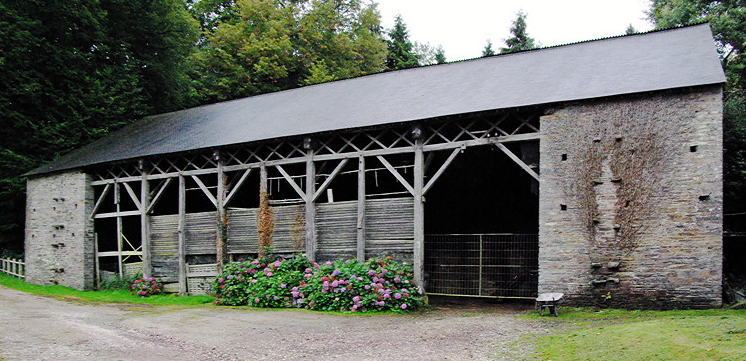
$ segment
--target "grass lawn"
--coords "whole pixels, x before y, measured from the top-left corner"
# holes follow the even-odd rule
[[[537,346],[539,360],[746,360],[746,311],[720,309],[708,310],[660,311],[640,311],[606,310],[594,312],[589,309],[576,309],[560,308],[561,315],[557,318],[549,317],[528,316],[528,318],[541,320],[547,328],[560,330],[556,333],[538,337],[534,340]]]
[[[159,295],[143,298],[131,295],[129,291],[121,290],[93,291],[81,291],[62,286],[42,286],[26,283],[22,280],[8,275],[4,273],[0,273],[0,286],[4,286],[13,289],[29,293],[56,297],[61,299],[98,302],[121,303],[131,303],[161,305],[181,305],[185,306],[202,305],[211,305],[215,297],[203,296],[188,296],[166,295]]]

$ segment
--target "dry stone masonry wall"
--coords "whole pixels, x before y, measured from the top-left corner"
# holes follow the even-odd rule
[[[718,86],[606,99],[569,105],[541,118],[542,139],[541,144],[540,256],[539,292],[564,292],[573,303],[652,308],[697,307],[718,306],[721,302],[722,262],[722,90]]]
[[[90,216],[93,205],[93,192],[88,175],[78,172],[67,172],[29,179],[27,186],[27,210],[25,242],[26,280],[31,283],[45,285],[57,284],[79,289],[91,289],[94,285],[94,245],[93,222]]]

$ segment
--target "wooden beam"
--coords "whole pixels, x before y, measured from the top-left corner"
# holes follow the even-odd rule
[[[511,159],[523,169],[531,176],[536,180],[539,181],[539,176],[532,168],[527,165],[517,156],[512,152],[503,144],[497,143],[496,146],[507,155]]]
[[[276,169],[280,172],[283,177],[303,200],[303,201],[307,201],[307,196],[304,192],[297,184],[292,178],[280,165],[275,165]],[[310,195],[313,196],[313,194]]]
[[[316,191],[313,196],[314,203],[319,197],[327,188],[334,179],[340,172],[347,163],[349,159],[345,157],[335,168],[330,174],[324,182],[320,185]]]
[[[112,186],[112,184],[106,184],[106,185],[101,195],[97,201],[96,202],[91,213],[90,218],[95,218],[93,217],[97,214],[98,210],[103,203],[104,200],[110,190]]]
[[[141,199],[142,203],[141,214],[141,233],[142,253],[143,267],[142,265],[143,278],[149,278],[152,274],[151,254],[150,221],[150,217],[148,216],[148,212],[150,200],[150,189],[149,182],[147,179],[147,172],[144,168],[141,181]]]
[[[423,143],[422,139],[415,140],[414,167],[414,185],[413,189],[414,203],[414,227],[413,264],[415,283],[424,290],[424,197],[423,186],[424,180],[423,163]]]
[[[543,134],[539,132],[528,133],[476,139],[461,141],[427,145],[423,145],[423,152],[429,152],[466,147],[478,146],[492,144],[539,140]],[[383,149],[354,151],[343,153],[320,155],[314,155],[314,161],[340,160],[346,158],[356,157],[362,155],[367,157],[399,154],[414,153],[413,147],[407,144],[400,147]],[[225,166],[223,170],[226,172],[243,170],[253,168],[258,168],[262,165],[269,166],[304,163],[306,160],[304,156],[267,161],[262,161],[229,166]],[[179,172],[177,171],[164,173],[148,174],[146,179],[151,180],[174,178],[180,175],[187,176],[210,174],[218,173],[216,168],[209,168],[184,171]],[[137,181],[141,178],[138,176],[124,177],[92,181],[91,184],[95,186],[99,185],[112,184],[118,181],[122,182]]]
[[[131,187],[128,183],[121,183],[125,188],[127,192],[135,204],[138,209],[142,212],[143,210],[142,204]]]
[[[224,203],[226,206],[238,191],[251,172],[252,168],[248,168],[244,172],[235,184],[231,187],[230,188],[229,193],[226,197]]]
[[[365,220],[366,194],[365,165],[365,158],[361,155],[358,159],[358,182],[357,223],[357,232],[356,255],[359,262],[365,262]]]
[[[185,230],[186,222],[186,185],[184,176],[179,176],[178,203],[178,273],[179,293],[183,294],[187,294],[186,265],[186,228]]]
[[[406,189],[408,191],[415,197],[415,191],[406,179],[404,179],[401,175],[386,159],[381,156],[377,156],[377,158],[384,166]],[[420,146],[420,152],[422,149]]]
[[[143,256],[143,253],[139,251],[121,251],[123,252],[115,251],[109,251],[107,252],[96,252],[97,257],[108,257],[119,256],[120,252],[122,254],[121,255],[126,257],[133,256]]]
[[[93,216],[94,219],[112,218],[116,217],[137,216],[143,214],[139,211],[114,211],[116,212],[104,213],[100,213]]]
[[[173,178],[168,178],[164,180],[164,181],[159,187],[159,188],[156,194],[149,203],[147,207],[146,208],[146,214],[150,214],[151,213],[153,208],[160,199],[166,188],[171,182]]]
[[[312,261],[316,261],[316,245],[317,241],[316,228],[316,209],[313,197],[316,191],[316,176],[314,158],[314,152],[310,145],[310,141],[305,142],[309,144],[306,148],[306,192],[304,197],[305,203],[306,244],[306,256]]]
[[[430,188],[434,185],[437,180],[445,171],[455,158],[463,149],[454,149],[444,163],[427,183],[424,187],[423,191],[423,195],[427,193]],[[424,169],[423,172],[424,175]]]
[[[215,197],[209,190],[201,180],[196,175],[192,175],[191,178],[194,179],[198,186],[208,198],[217,209],[218,204],[216,199]]]

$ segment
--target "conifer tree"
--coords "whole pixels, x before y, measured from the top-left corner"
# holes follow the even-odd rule
[[[486,44],[482,52],[482,53],[481,57],[485,57],[492,56],[496,54],[493,49],[492,46],[493,45],[491,39],[488,39]]]
[[[511,25],[510,30],[511,37],[505,40],[506,47],[500,48],[500,53],[509,53],[533,49],[541,45],[528,35],[526,28],[527,28],[526,19],[527,15],[521,11],[519,11],[516,18]]]
[[[396,15],[394,27],[388,33],[388,53],[386,61],[386,67],[392,70],[405,69],[420,66],[419,59],[414,50],[414,44],[410,41],[408,31],[406,25],[403,21],[401,15]]]

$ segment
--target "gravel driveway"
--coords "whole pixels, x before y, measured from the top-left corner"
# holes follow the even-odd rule
[[[489,306],[441,305],[429,311],[405,315],[376,315],[370,316],[336,315],[300,310],[266,310],[220,307],[193,308],[120,304],[89,304],[27,294],[0,286],[0,359],[9,360],[255,360],[259,359],[288,360],[300,359],[411,360],[522,359],[532,351],[520,337],[541,328],[533,321],[514,317],[529,305]]]

